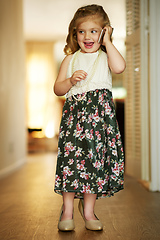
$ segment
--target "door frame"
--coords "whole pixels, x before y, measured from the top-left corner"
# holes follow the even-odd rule
[[[150,97],[150,154],[151,162],[150,167],[151,171],[151,175],[150,190],[155,191],[160,191],[160,43],[160,30],[159,26],[160,20],[160,1],[158,0],[149,0],[150,21],[149,22],[150,28],[149,41],[150,69],[150,93],[149,91]]]

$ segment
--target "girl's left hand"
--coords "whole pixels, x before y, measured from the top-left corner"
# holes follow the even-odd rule
[[[113,33],[113,28],[112,27],[107,25],[107,26],[104,27],[105,33],[103,39],[102,45],[106,45],[104,44],[108,41],[111,41],[112,31]]]

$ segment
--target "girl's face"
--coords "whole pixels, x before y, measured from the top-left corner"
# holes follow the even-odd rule
[[[100,47],[100,43],[98,43],[98,38],[99,40],[100,33],[102,29],[100,25],[92,20],[93,19],[89,19],[79,24],[77,31],[77,40],[79,45],[81,49],[81,52],[86,53],[92,53],[97,51]]]

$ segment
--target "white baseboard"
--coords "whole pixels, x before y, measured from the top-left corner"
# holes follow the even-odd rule
[[[21,159],[17,161],[9,166],[5,167],[5,168],[0,170],[0,179],[5,177],[17,170],[24,164],[25,164],[26,160],[26,158],[22,158],[24,159]]]

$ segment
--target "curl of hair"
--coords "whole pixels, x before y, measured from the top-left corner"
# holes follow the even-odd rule
[[[74,16],[69,25],[68,34],[66,39],[66,43],[67,43],[64,48],[64,52],[67,56],[68,55],[75,53],[80,47],[77,41],[77,35],[76,30],[78,26],[83,20],[85,18],[93,17],[94,15],[94,20],[97,18],[101,27],[103,28],[107,25],[111,26],[110,25],[110,21],[107,14],[104,10],[102,6],[94,4],[90,5],[89,5],[79,8],[74,15]],[[101,49],[106,52],[105,46],[101,45]]]

